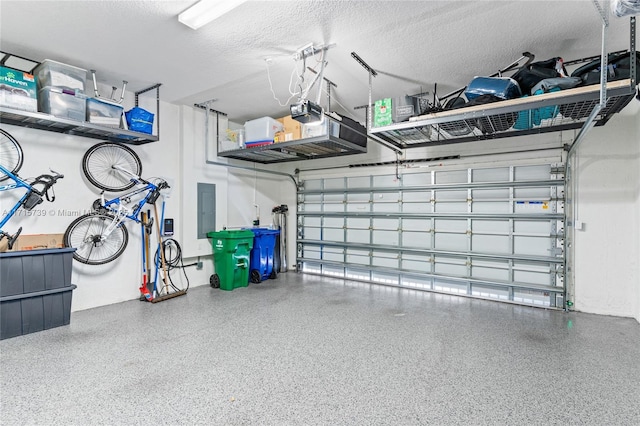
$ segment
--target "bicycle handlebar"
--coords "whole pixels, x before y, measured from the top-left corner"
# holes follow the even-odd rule
[[[55,200],[55,193],[51,198],[48,193],[48,192],[58,180],[64,178],[64,175],[56,172],[54,170],[50,170],[54,175],[43,174],[35,178],[31,185],[33,192],[41,196],[45,196],[50,202]],[[35,185],[40,185],[42,186],[39,190]]]

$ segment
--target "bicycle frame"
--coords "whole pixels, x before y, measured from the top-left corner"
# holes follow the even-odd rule
[[[0,222],[0,232],[3,227],[11,218],[19,208],[23,205],[26,198],[30,195],[33,190],[33,187],[16,175],[15,175],[0,164],[0,171],[8,176],[15,183],[4,185],[0,185],[0,191],[8,191],[21,188],[27,189],[26,190],[25,194],[17,201],[13,207],[7,214]]]
[[[114,215],[114,219],[109,225],[103,233],[102,239],[106,239],[116,227],[121,225],[127,219],[134,221],[137,223],[141,223],[139,215],[144,205],[148,203],[153,204],[158,197],[160,189],[164,188],[164,183],[159,186],[147,181],[125,169],[114,165],[114,168],[130,176],[131,180],[138,184],[145,184],[145,186],[140,188],[135,189],[115,198],[106,201],[103,193],[101,197],[101,207],[107,210],[107,212]],[[132,197],[146,192],[145,196],[131,208],[125,205]]]

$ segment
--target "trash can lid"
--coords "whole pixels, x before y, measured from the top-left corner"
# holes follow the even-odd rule
[[[254,234],[248,230],[224,230],[220,231],[212,231],[207,233],[207,237],[211,238],[226,239],[238,239],[253,238]]]
[[[277,229],[265,228],[253,227],[255,228],[244,228],[250,230],[251,232],[257,236],[264,235],[279,235],[281,230]]]

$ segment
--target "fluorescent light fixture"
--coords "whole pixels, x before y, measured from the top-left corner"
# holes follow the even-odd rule
[[[178,21],[195,30],[209,23],[227,13],[242,4],[246,2],[246,0],[201,0],[178,15]]]

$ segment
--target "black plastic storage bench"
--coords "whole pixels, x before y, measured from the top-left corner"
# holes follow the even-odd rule
[[[0,253],[0,339],[4,339],[31,333],[69,324],[72,298],[72,291],[77,287],[71,284],[71,273],[74,248],[56,248],[52,249],[35,250]]]

